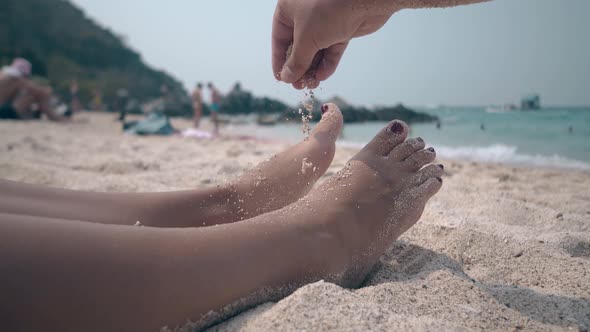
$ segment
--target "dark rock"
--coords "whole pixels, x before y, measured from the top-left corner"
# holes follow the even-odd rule
[[[358,107],[348,104],[338,97],[334,97],[331,101],[338,105],[342,113],[344,122],[347,123],[357,123],[373,121],[379,121],[388,122],[396,119],[401,120],[409,124],[416,123],[423,123],[440,121],[438,117],[425,113],[410,109],[401,104],[395,106],[381,107],[371,109],[364,107]],[[319,109],[323,103],[319,101],[315,101],[312,113],[312,121],[318,121],[322,118]],[[300,119],[300,115],[295,111],[289,111],[285,118],[296,119]]]

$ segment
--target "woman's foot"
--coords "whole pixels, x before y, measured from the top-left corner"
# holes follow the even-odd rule
[[[391,243],[418,221],[426,203],[442,186],[443,165],[427,165],[435,160],[436,154],[433,148],[424,149],[426,144],[420,138],[406,140],[409,130],[402,121],[394,121],[384,129],[336,175],[316,189],[292,208],[304,208],[311,213],[318,212],[314,218],[305,218],[322,224],[332,241],[325,241],[326,245],[325,251],[330,256],[326,265],[327,273],[334,282],[348,286],[354,286],[360,284],[374,264]]]
[[[322,108],[322,119],[314,128],[308,139],[278,154],[263,162],[226,186],[232,192],[229,202],[236,220],[247,219],[265,213],[277,210],[294,202],[306,195],[331,164],[335,153],[335,143],[341,132],[343,120],[340,110],[333,104],[324,104]]]

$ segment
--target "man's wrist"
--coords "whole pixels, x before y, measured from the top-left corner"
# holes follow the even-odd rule
[[[367,7],[372,7],[374,15],[392,15],[397,12],[405,8],[403,4],[407,1],[393,0],[363,0]]]
[[[390,2],[392,6],[396,6],[398,11],[402,9],[407,9],[430,8],[442,8],[479,3],[486,2],[492,0],[382,0],[386,2]]]
[[[348,7],[352,10],[358,13],[358,12],[369,15],[391,15],[402,8],[399,7],[399,1],[395,0],[348,0],[343,3],[348,3]],[[340,7],[343,2],[338,2]]]

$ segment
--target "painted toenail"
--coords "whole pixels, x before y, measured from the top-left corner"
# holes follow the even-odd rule
[[[390,128],[390,131],[395,134],[399,134],[403,133],[404,129],[403,125],[397,121],[393,123]]]
[[[442,178],[438,177],[436,178],[441,184],[443,182]]]
[[[440,164],[437,165],[437,166],[442,169],[444,170],[444,165]]]
[[[325,104],[323,106],[322,104],[321,111],[323,115],[327,110],[328,112],[328,106],[329,105]]]
[[[429,151],[433,153],[435,152],[435,149],[431,147],[430,147],[426,150]]]

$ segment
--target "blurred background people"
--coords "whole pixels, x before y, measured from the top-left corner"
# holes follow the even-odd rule
[[[194,127],[197,128],[199,127],[201,118],[202,116],[203,105],[203,101],[202,90],[203,86],[201,83],[197,83],[197,84],[191,96],[192,98],[192,105],[194,113]]]
[[[116,93],[115,109],[119,114],[118,120],[122,122],[125,122],[127,113],[127,107],[129,94],[127,90],[123,88],[119,88]]]
[[[82,104],[80,100],[79,93],[80,92],[79,85],[77,81],[78,80],[73,80],[70,86],[70,108],[72,113],[77,113],[81,111],[83,109]]]
[[[32,71],[32,66],[30,62],[22,58],[15,58],[10,66],[3,67],[0,71],[0,119],[39,119],[44,114],[49,120],[58,121],[65,121],[68,119],[60,115],[51,107],[52,93],[52,89],[34,82],[30,79]]]
[[[210,97],[211,101],[210,105],[211,115],[211,120],[214,126],[213,134],[218,136],[219,132],[219,122],[218,113],[220,109],[221,100],[222,98],[221,94],[218,89],[214,86],[212,82],[208,82],[208,88],[210,91]]]

